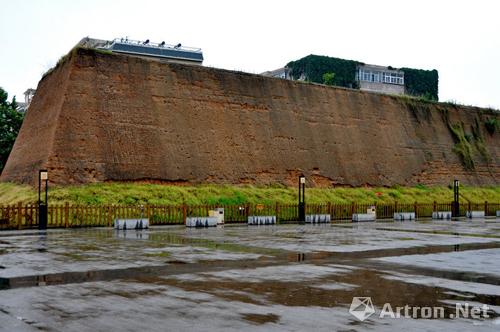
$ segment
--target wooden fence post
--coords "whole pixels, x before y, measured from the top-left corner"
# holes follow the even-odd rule
[[[65,224],[65,228],[69,228],[69,204],[70,203],[66,202],[64,208],[64,214]]]
[[[489,215],[488,214],[488,202],[486,201],[484,202],[484,206],[485,216]]]
[[[415,200],[414,205],[415,218],[417,218],[418,210],[418,204]]]
[[[18,229],[21,229],[22,227],[22,203],[20,202],[18,203],[17,212],[17,225]]]
[[[436,211],[437,211],[437,203],[435,200],[433,203],[433,212]]]
[[[113,219],[113,206],[111,205],[109,206],[108,207],[108,227],[112,227]]]
[[[277,201],[275,204],[276,223],[279,223],[279,206]]]
[[[187,205],[185,204],[182,205],[183,215],[183,222],[184,226],[186,224],[187,216]]]

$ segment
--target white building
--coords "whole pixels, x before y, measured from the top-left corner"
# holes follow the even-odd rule
[[[17,102],[17,111],[23,113],[25,113],[28,109],[31,102],[37,90],[30,88],[24,92],[25,99],[24,102]]]
[[[268,71],[261,73],[261,75],[271,77],[286,79],[292,79],[290,76],[290,71],[288,68],[284,67],[274,70]]]
[[[356,81],[358,81],[360,89],[368,91],[380,92],[392,94],[405,94],[404,77],[404,72],[399,70],[381,66],[373,65],[361,65],[357,67],[356,77]]]
[[[404,71],[399,70],[388,67],[373,65],[365,65],[358,65],[355,75],[355,79],[358,83],[360,90],[393,94],[405,94]],[[293,79],[290,74],[290,69],[286,67],[264,72],[260,75],[285,79]],[[305,80],[306,78],[303,73],[297,80]]]

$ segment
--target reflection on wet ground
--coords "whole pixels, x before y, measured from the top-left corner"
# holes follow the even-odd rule
[[[206,229],[187,229],[178,226],[153,228],[145,231],[117,231],[110,229],[59,230],[44,232],[0,232],[0,331],[20,331],[43,330],[55,331],[138,330],[158,331],[171,330],[317,330],[321,331],[406,330],[445,330],[472,329],[482,331],[497,331],[500,325],[500,221],[483,220],[471,222],[446,222],[368,223],[341,225],[287,225],[254,227],[240,226]],[[394,307],[443,307],[444,318],[429,319],[419,311],[411,318],[380,318],[379,313],[386,302]],[[362,322],[348,312],[354,297],[371,297],[377,313]],[[488,318],[450,318],[456,311],[456,302],[477,307],[488,305]]]

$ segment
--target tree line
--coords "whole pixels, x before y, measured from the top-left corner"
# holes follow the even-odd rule
[[[15,95],[9,103],[8,98],[8,94],[4,89],[0,87],[0,173],[4,168],[17,136],[23,122],[24,114],[17,110],[18,106]]]

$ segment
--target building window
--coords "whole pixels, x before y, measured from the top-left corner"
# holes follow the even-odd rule
[[[370,73],[369,71],[365,71],[363,74],[363,80],[368,81],[370,81]]]
[[[374,71],[370,71],[362,69],[358,70],[357,77],[360,81],[373,82],[380,82],[384,83],[404,85],[404,76],[402,73],[386,72]]]
[[[383,75],[383,82],[386,83],[403,85],[404,83],[404,78],[403,74],[397,73],[384,72]]]

